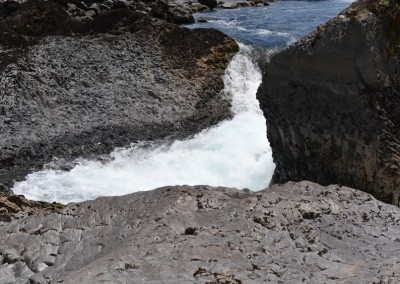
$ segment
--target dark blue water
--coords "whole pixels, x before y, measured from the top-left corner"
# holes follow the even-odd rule
[[[313,31],[316,27],[332,18],[352,3],[352,0],[327,0],[323,1],[278,1],[270,3],[270,6],[262,7],[249,7],[230,10],[219,9],[215,12],[201,13],[195,14],[195,19],[202,17],[207,19],[209,23],[197,23],[190,26],[194,28],[201,27],[214,28],[223,32],[242,43],[259,46],[270,47],[283,47],[293,42],[297,39]]]

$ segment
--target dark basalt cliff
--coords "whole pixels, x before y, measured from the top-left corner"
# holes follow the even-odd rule
[[[138,140],[153,140],[170,136],[183,137],[214,124],[230,116],[230,101],[221,92],[223,85],[222,77],[229,61],[238,48],[234,41],[218,31],[204,29],[190,30],[171,23],[191,22],[191,14],[176,4],[162,1],[94,1],[30,0],[21,4],[11,0],[0,4],[0,130],[0,182],[9,185],[12,179],[23,176],[27,170],[40,167],[54,156],[72,158],[93,153],[107,153],[115,147],[129,144]],[[186,20],[178,20],[184,16]]]
[[[269,62],[257,95],[267,121],[267,135],[272,147],[274,160],[277,166],[272,183],[280,183],[288,181],[310,180],[323,184],[339,183],[372,193],[383,201],[398,203],[400,184],[400,68],[399,62],[400,46],[400,4],[396,1],[357,1],[335,18],[310,35],[276,55]]]
[[[110,197],[69,205],[60,212],[44,216],[33,216],[0,225],[0,283],[247,283],[398,283],[400,262],[399,251],[400,237],[400,209],[376,200],[370,195],[350,188],[335,186],[324,187],[308,182],[302,182],[276,186],[258,193],[225,188],[211,188],[206,186],[188,187],[167,187],[147,192],[141,192],[119,197]]]

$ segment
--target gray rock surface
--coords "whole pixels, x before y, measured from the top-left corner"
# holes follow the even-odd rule
[[[398,1],[381,1],[370,0],[356,2],[337,17],[320,27],[313,33],[273,57],[268,65],[257,95],[267,121],[267,135],[273,151],[273,157],[277,167],[272,182],[280,183],[288,181],[310,180],[323,184],[339,183],[372,193],[378,198],[387,202],[399,204],[400,182],[400,68],[399,60],[400,8]]]
[[[0,63],[0,182],[9,186],[14,178],[23,177],[27,170],[39,168],[54,157],[72,159],[78,156],[108,153],[116,147],[128,145],[139,140],[155,140],[171,136],[182,138],[230,117],[230,100],[220,92],[224,88],[222,78],[227,64],[238,48],[234,41],[216,30],[191,30],[174,25],[153,17],[155,7],[161,7],[159,1],[149,1],[148,7],[152,11],[151,15],[129,7],[103,11],[97,14],[90,10],[92,19],[83,19],[69,13],[56,1],[44,2],[39,0],[23,3],[17,11],[0,18]],[[66,9],[78,9],[69,2]],[[177,7],[169,8],[175,11]]]
[[[325,187],[309,182],[283,184],[260,192],[203,186],[166,187],[147,192],[141,192],[119,197],[107,197],[81,203],[68,205],[61,213],[44,216],[33,216],[0,225],[0,283],[301,283],[398,283],[400,276],[400,209],[376,200],[370,195],[350,188],[333,185]]]

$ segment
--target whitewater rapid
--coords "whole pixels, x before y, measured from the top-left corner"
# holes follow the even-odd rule
[[[25,181],[16,183],[12,189],[17,194],[24,194],[28,199],[67,203],[93,199],[99,196],[121,195],[138,191],[148,190],[167,185],[190,185],[205,184],[213,186],[223,186],[259,190],[267,187],[272,175],[275,166],[272,160],[272,154],[266,136],[265,120],[262,114],[256,99],[256,91],[261,82],[261,75],[260,71],[250,58],[250,49],[246,46],[241,46],[241,50],[231,61],[224,77],[226,95],[232,98],[232,110],[235,115],[232,120],[225,121],[212,128],[205,130],[188,140],[178,141],[168,145],[148,147],[143,148],[137,145],[127,148],[117,149],[110,154],[111,158],[109,162],[80,159],[75,161],[76,165],[69,171],[57,169],[48,169],[30,174]]]

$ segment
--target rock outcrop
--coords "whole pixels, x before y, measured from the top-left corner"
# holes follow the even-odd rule
[[[339,183],[372,193],[378,198],[387,202],[399,203],[400,182],[400,47],[400,6],[397,1],[383,1],[370,0],[356,2],[343,12],[313,33],[273,57],[268,65],[258,92],[258,98],[267,121],[267,135],[272,147],[276,169],[272,183],[280,183],[288,181],[310,180],[323,184]]]
[[[179,16],[184,14],[180,5],[161,1],[90,1],[30,0],[21,4],[9,0],[0,5],[0,73],[0,183],[8,185],[15,179],[25,175],[27,171],[40,167],[55,156],[73,159],[78,156],[109,152],[115,147],[126,145],[139,140],[154,140],[171,136],[175,138],[187,136],[231,116],[229,98],[220,93],[224,86],[222,78],[228,62],[239,48],[235,42],[220,32],[208,29],[190,30],[165,21],[176,23]]]
[[[29,216],[36,215],[34,216],[45,215],[55,212],[58,212],[65,206],[56,202],[50,203],[40,201],[36,201],[28,200],[23,196],[19,195],[10,195],[0,192],[0,221],[5,222],[9,222],[13,220],[20,219]]]
[[[400,278],[400,209],[376,200],[371,195],[350,188],[335,186],[324,187],[308,182],[282,184],[259,192],[242,191],[234,189],[197,186],[166,187],[148,192],[141,192],[119,197],[110,197],[69,205],[59,213],[42,216],[33,216],[0,225],[0,283],[7,283],[165,283],[393,283],[397,283]]]

